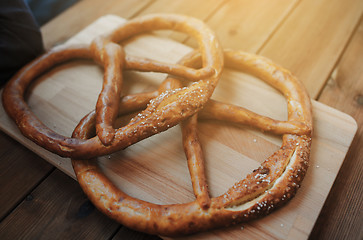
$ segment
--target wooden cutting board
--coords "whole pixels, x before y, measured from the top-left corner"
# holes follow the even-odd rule
[[[306,239],[312,229],[337,174],[357,129],[356,122],[349,116],[313,100],[314,125],[315,129],[313,139],[310,167],[298,195],[283,208],[264,218],[230,228],[194,235],[187,239],[258,239]],[[163,133],[154,136],[124,150],[102,158],[102,166],[107,175],[128,194],[150,202],[163,204],[182,203],[195,200],[192,189],[182,145],[180,128],[177,126]],[[82,117],[93,109],[102,83],[102,68],[89,61],[75,61],[58,67],[38,79],[32,89],[27,102],[39,118],[52,129],[66,136],[70,136],[75,126]],[[280,147],[281,137],[263,133],[247,127],[213,122],[201,122],[199,132],[206,158],[206,171],[212,197],[220,195],[236,182],[248,174],[270,155]],[[243,106],[261,114],[280,120],[285,120],[287,115],[285,99],[275,90],[254,77],[235,71],[226,69],[213,96],[214,99]],[[169,62],[176,62],[191,49],[185,45],[153,35],[144,35],[129,40],[126,46],[126,53]],[[1,104],[0,109],[0,128],[5,132],[67,174],[74,178],[74,173],[69,159],[61,158],[41,148],[22,136],[12,121],[8,118]],[[97,34],[106,33],[125,21],[117,16],[109,15],[101,18],[69,40],[66,44],[81,43],[89,43]],[[165,74],[151,73],[125,72],[125,93],[132,93],[155,89],[165,76]]]

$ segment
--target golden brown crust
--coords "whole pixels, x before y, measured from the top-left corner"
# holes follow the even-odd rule
[[[287,97],[288,101],[297,101],[288,105],[289,111],[288,119],[280,127],[273,123],[272,131],[279,134],[284,133],[282,147],[244,179],[236,183],[222,195],[214,198],[209,197],[204,171],[204,160],[197,134],[197,114],[182,123],[183,141],[196,200],[189,203],[169,205],[158,205],[139,200],[127,195],[113,185],[103,174],[99,169],[95,160],[91,161],[72,160],[78,180],[85,192],[99,209],[110,217],[131,228],[148,233],[166,236],[178,236],[235,224],[257,218],[268,214],[285,203],[294,196],[304,177],[308,166],[310,151],[312,125],[311,108],[309,99],[305,90],[292,74],[264,58],[241,52],[226,52],[229,58],[227,66],[236,67],[252,73],[258,72],[261,78],[278,89]],[[206,107],[199,113],[212,119],[218,115],[220,108],[231,107],[236,108],[237,112],[246,111],[242,108],[218,102],[219,108]],[[269,125],[272,119],[267,120],[261,116],[257,116],[258,121],[255,125],[253,119],[248,117],[252,114],[248,110],[247,114],[236,114],[245,118],[237,123],[246,123],[258,128],[263,124]],[[80,125],[74,130],[75,137],[85,138],[84,130]],[[236,122],[233,114],[226,114],[217,120]],[[192,65],[199,59],[193,56],[193,61],[183,61]],[[278,71],[283,71],[284,75],[274,74]],[[299,126],[303,126],[303,130],[298,130]]]
[[[115,129],[112,127],[117,116],[119,100],[121,95],[122,85],[122,74],[120,69],[123,69],[125,54],[121,46],[106,39],[101,37],[98,37],[92,41],[90,47],[93,57],[100,65],[104,66],[104,75],[103,86],[96,105],[96,133],[103,145],[108,145],[113,141],[115,133]]]

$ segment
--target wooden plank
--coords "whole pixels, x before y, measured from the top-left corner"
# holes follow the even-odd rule
[[[97,211],[85,196],[77,183],[57,169],[44,181],[6,218],[0,224],[0,239],[101,239],[108,239],[119,229],[119,224],[111,220]]]
[[[305,85],[312,98],[316,98],[330,75],[333,68],[341,54],[355,27],[361,16],[363,9],[363,1],[359,0],[349,0],[345,1],[339,0],[323,0],[319,1],[313,0],[303,0],[299,4],[263,48],[259,53],[278,63],[293,72]]]
[[[241,231],[241,226],[216,231],[196,236],[207,238],[213,236],[220,239],[258,236],[262,238],[284,238],[305,237],[309,234],[343,160],[356,128],[355,123],[349,116],[314,101],[314,123],[316,127],[312,148],[311,167],[297,196],[284,208],[258,221],[244,224],[244,231]],[[180,130],[176,127],[143,141],[125,150],[102,158],[103,169],[110,178],[128,194],[156,203],[174,203],[194,200],[181,142]],[[43,78],[47,81],[39,81],[29,97],[29,103],[34,112],[50,127],[68,137],[77,123],[84,114],[93,109],[99,90],[103,71],[97,66],[80,62],[74,62],[48,72]],[[207,160],[206,169],[212,196],[217,196],[259,165],[265,157],[277,150],[281,141],[280,137],[267,135],[258,131],[229,125],[213,125],[216,123],[202,123],[200,127],[200,133]],[[226,69],[214,97],[220,100],[238,104],[274,118],[281,119],[286,118],[286,104],[284,99],[276,90],[267,86],[257,79],[242,73]],[[125,49],[127,53],[150,55],[162,61],[175,62],[187,52],[190,48],[170,40],[147,35],[131,41]],[[31,143],[21,135],[15,126],[4,114],[0,114],[1,128],[15,138],[70,175],[74,174],[69,159],[62,159]],[[120,18],[113,16],[106,16],[73,38],[69,43],[73,43],[92,40],[94,34],[99,34],[122,22]],[[125,79],[137,86],[129,91],[138,91],[156,86],[163,76],[153,74],[129,72]],[[242,145],[235,145],[239,140]],[[159,51],[160,46],[164,51]]]
[[[363,105],[363,40],[363,19],[361,19],[360,24],[353,38],[319,98],[320,101],[338,109],[350,115],[357,120],[358,126],[358,131],[334,184],[315,226],[310,236],[310,239],[362,239],[363,235],[362,228],[363,193],[362,189],[363,179],[362,175],[363,169],[363,113],[362,109]]]
[[[28,149],[18,144],[18,143],[2,132],[0,132],[0,167],[1,171],[0,178],[0,190],[1,194],[0,201],[0,219],[3,219],[33,188],[37,186],[39,182],[51,172],[55,168],[50,164],[49,164]],[[25,158],[21,156],[28,156]]]
[[[298,0],[279,0],[275,1],[263,0],[256,1],[246,0],[231,0],[219,8],[217,12],[206,22],[216,33],[221,43],[224,48],[230,48],[236,50],[241,50],[251,52],[255,52],[259,49],[286,17],[296,4]]]
[[[105,1],[95,0],[81,0],[74,7],[70,8],[43,26],[42,26],[41,30],[45,47],[47,49],[64,42],[94,21],[98,18],[106,14],[112,14],[120,16],[124,18],[131,18],[154,0],[109,0]],[[63,26],[67,26],[67,30],[59,29],[59,22],[63,23]]]
[[[127,239],[138,240],[161,240],[161,238],[157,236],[153,235],[151,235],[135,231],[125,227],[122,227],[115,235],[112,239],[113,240],[123,240]]]
[[[176,0],[172,1],[168,0],[158,0],[143,9],[137,16],[141,16],[149,14],[158,13],[168,13],[181,14],[191,16],[199,19],[205,21],[213,13],[223,5],[228,4],[229,0],[197,0],[199,1],[191,0]],[[179,42],[183,42],[188,38],[185,34],[176,32],[165,31],[157,34],[157,36],[166,37],[173,39]]]
[[[159,0],[152,3],[143,9],[137,16],[140,16],[148,14],[157,13],[171,13],[187,15],[193,17],[197,18],[201,20],[205,20],[213,13],[222,5],[228,4],[229,0],[201,0],[197,1],[189,0],[177,0],[173,1],[163,0]]]

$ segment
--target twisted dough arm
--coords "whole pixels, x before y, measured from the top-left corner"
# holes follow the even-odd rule
[[[114,122],[116,119],[119,107],[118,104],[120,99],[122,88],[122,82],[123,82],[121,69],[123,69],[125,54],[122,47],[115,43],[106,40],[98,36],[91,44],[90,49],[94,57],[100,65],[104,66],[104,76],[102,89],[99,95],[96,107],[96,131],[99,138],[103,145],[108,145],[114,140],[115,130],[113,127]]]
[[[207,182],[205,174],[205,168],[203,152],[201,145],[199,143],[199,138],[197,133],[197,129],[198,113],[181,123],[182,129],[183,142],[184,150],[186,156],[194,194],[199,205],[203,209],[207,209],[210,207],[211,201],[209,194]]]
[[[130,55],[126,55],[125,70],[132,69],[139,71],[149,72],[151,71],[155,72],[166,73],[172,75],[178,76],[191,81],[198,81],[202,79],[207,79],[213,76],[214,72],[213,68],[195,69],[179,64],[173,64],[160,62],[156,60],[152,60],[147,58],[135,57]]]
[[[269,118],[253,112],[245,108],[238,106],[230,104],[223,103],[214,100],[210,100],[199,114],[199,119],[210,119],[222,121],[228,121],[233,123],[245,125],[249,125],[259,129],[265,132],[270,132],[278,135],[287,134],[292,134],[303,135],[310,134],[311,129],[304,123],[300,121],[281,121]]]

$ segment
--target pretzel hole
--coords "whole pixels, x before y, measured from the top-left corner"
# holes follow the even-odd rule
[[[232,125],[228,123],[219,121],[211,121],[200,121],[198,125],[198,133],[205,157],[206,176],[210,192],[211,197],[216,197],[221,195],[235,183],[243,179],[255,169],[271,155],[279,149],[280,145],[272,143],[264,138],[255,135],[255,130],[245,128],[245,126]],[[220,150],[217,152],[213,150],[218,149]]]
[[[148,33],[142,34],[137,35],[123,41],[121,43],[125,48],[126,53],[131,52],[134,56],[145,57],[160,61],[165,61],[165,59],[170,59],[170,61],[175,63],[179,61],[185,54],[190,52],[193,50],[182,43],[186,42],[187,39],[191,39],[194,47],[198,47],[197,41],[193,38],[182,32],[175,31],[165,29],[167,30],[155,30]],[[170,45],[170,42],[176,46],[172,51],[173,54],[167,54],[164,48],[165,44]],[[159,54],[150,54],[156,50]],[[143,48],[138,47],[141,42]],[[154,51],[146,51],[150,49]],[[157,42],[157,44],[154,43]]]
[[[157,204],[177,204],[190,202],[195,200],[193,192],[186,160],[182,145],[181,130],[179,126],[175,126],[166,131],[150,137],[146,140],[141,141],[121,151],[116,152],[110,155],[98,158],[98,163],[106,176],[128,195]]]
[[[166,30],[157,30],[159,31],[154,31],[148,34],[143,34],[137,35],[121,42],[121,43],[124,48],[126,55],[136,56],[137,57],[150,59],[162,62],[176,63],[187,54],[194,50],[186,46],[179,41],[176,42],[171,39],[167,38],[159,38],[155,36],[159,33],[179,34],[183,36],[187,36],[184,33]],[[165,51],[164,46],[172,44],[175,46],[169,51]],[[144,46],[141,48],[138,46]],[[159,54],[155,54],[156,51]]]
[[[123,72],[123,80],[124,80],[123,84],[122,95],[134,94],[135,93],[151,91],[158,89],[159,86],[166,77],[166,74],[162,73],[146,72],[142,72],[130,70]]]
[[[94,109],[101,87],[102,89],[103,69],[92,61],[84,60],[73,60],[55,67],[38,76],[30,85],[24,97],[30,108],[39,119],[48,127],[54,131],[65,136],[70,136],[78,122],[90,111]],[[73,108],[77,108],[77,111],[69,112],[69,105]],[[77,99],[73,98],[77,95]],[[65,79],[64,75],[68,76]]]
[[[260,79],[247,73],[236,70],[227,67],[223,72],[217,88],[216,88],[212,98],[216,100],[222,100],[225,102],[236,104],[259,114],[278,120],[283,121],[287,121],[287,102],[284,96],[277,90]],[[256,94],[257,91],[260,94]],[[228,98],[226,95],[227,92]]]

